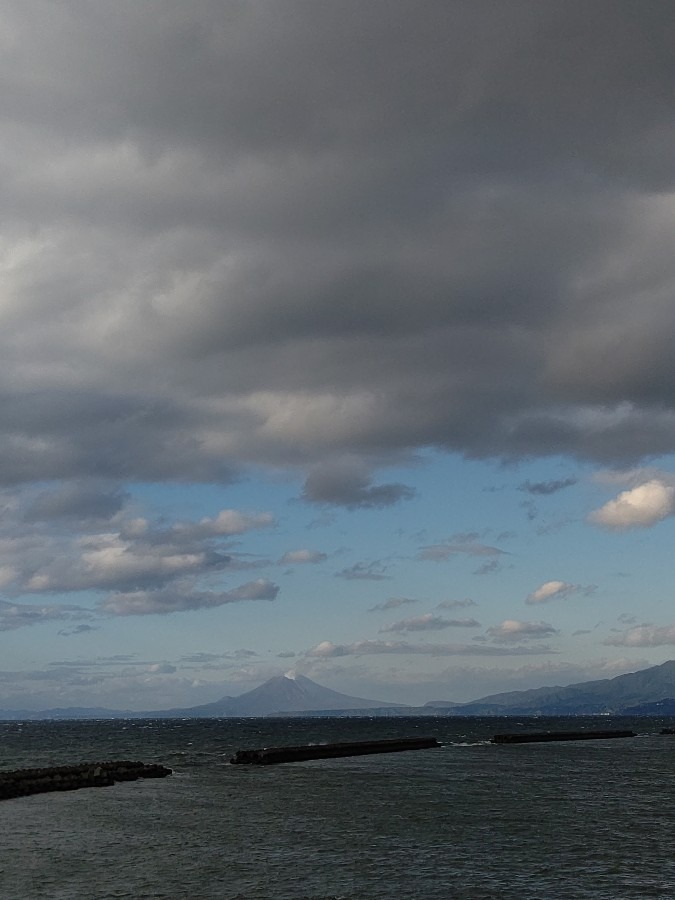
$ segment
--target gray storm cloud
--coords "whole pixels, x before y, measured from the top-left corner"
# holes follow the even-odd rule
[[[74,477],[228,481],[246,464],[307,468],[306,499],[349,506],[387,506],[411,495],[404,484],[372,483],[371,472],[429,446],[480,458],[561,454],[619,464],[675,450],[675,308],[673,104],[675,22],[671,2],[523,2],[380,0],[334,3],[152,0],[99,3],[6,0],[0,12],[2,206],[0,332],[0,480],[7,485]],[[84,498],[43,497],[37,506],[116,505],[116,495]],[[343,459],[361,460],[362,468],[345,471]]]

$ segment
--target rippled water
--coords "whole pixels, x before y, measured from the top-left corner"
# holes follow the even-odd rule
[[[628,728],[644,733],[637,739],[495,747],[486,740],[494,733],[519,728],[514,719],[200,720],[0,723],[0,769],[125,758],[164,763],[175,769],[172,778],[119,784],[106,788],[40,795],[0,802],[0,897],[4,900],[120,898],[216,898],[230,900],[367,900],[413,898],[675,898],[675,737],[658,735],[659,728],[673,720],[521,720],[529,729]],[[442,749],[261,767],[230,766],[228,760],[236,749],[286,743],[423,735],[435,736],[445,743]]]

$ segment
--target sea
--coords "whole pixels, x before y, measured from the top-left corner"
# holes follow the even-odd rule
[[[0,899],[5,900],[110,900],[127,897],[136,900],[364,900],[480,898],[675,898],[675,736],[658,733],[674,719],[582,718],[326,718],[200,719],[0,722],[0,770],[123,759],[162,763],[174,769],[171,777],[0,801]],[[292,763],[261,767],[230,765],[229,760],[236,750],[270,746],[422,736],[436,737],[444,745],[438,749]],[[507,731],[600,729],[634,729],[636,738],[497,746],[489,742],[493,734]]]

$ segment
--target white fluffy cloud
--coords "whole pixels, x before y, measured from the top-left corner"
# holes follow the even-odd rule
[[[566,597],[579,591],[581,587],[562,581],[554,580],[546,582],[541,585],[526,598],[526,603],[531,605],[549,602],[554,599]]]
[[[649,527],[675,513],[675,486],[660,479],[655,478],[620,493],[616,499],[610,501],[589,515],[589,520],[594,524],[613,530],[625,530],[637,527]]]
[[[52,621],[100,621],[101,616],[149,615],[210,608],[250,600],[275,600],[280,588],[264,577],[224,591],[220,584],[225,570],[256,568],[259,562],[239,557],[231,550],[232,538],[254,529],[265,528],[274,523],[269,513],[249,514],[230,509],[195,523],[158,524],[137,515],[137,508],[126,509],[127,498],[115,492],[67,486],[58,491],[46,491],[5,507],[0,538],[0,586],[13,601],[0,600],[0,630],[10,630]],[[66,593],[84,595],[83,605],[97,599],[91,607],[60,603],[34,603],[34,595]],[[65,635],[85,632],[84,624],[61,632]]]
[[[92,519],[85,520],[90,530],[83,534],[78,530],[84,523],[75,521],[70,530],[61,523],[22,521],[22,510],[18,509],[12,521],[4,523],[9,536],[0,539],[0,554],[4,560],[0,573],[5,590],[11,589],[14,595],[61,592],[146,590],[166,585],[183,578],[213,575],[226,568],[240,568],[247,564],[233,557],[229,539],[252,529],[265,528],[273,523],[273,517],[266,513],[251,515],[228,509],[213,519],[205,519],[195,523],[177,523],[167,528],[155,526],[143,518],[126,516],[116,510],[110,520],[92,530]],[[19,536],[12,535],[12,529],[19,532]]]
[[[70,558],[56,558],[41,566],[25,580],[21,589],[27,593],[39,593],[61,591],[105,590],[166,584],[177,578],[217,571],[229,565],[230,557],[205,546],[187,547],[169,543],[155,543],[135,542],[123,539],[120,534],[101,534],[76,540],[70,547]]]
[[[587,596],[595,591],[595,586],[591,585],[584,587],[579,584],[571,584],[566,581],[546,581],[525,598],[525,602],[531,606],[540,603],[548,603],[552,600],[560,600],[566,597],[570,597],[574,594],[584,593]]]

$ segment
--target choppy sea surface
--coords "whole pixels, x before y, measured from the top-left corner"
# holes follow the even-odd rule
[[[171,778],[121,783],[110,787],[31,796],[0,802],[0,896],[2,900],[142,898],[244,900],[373,900],[380,898],[521,898],[675,898],[675,737],[658,734],[673,719],[462,719],[438,717],[419,719],[128,720],[85,722],[0,722],[0,770],[125,758],[166,764],[175,770]],[[441,749],[255,767],[229,765],[229,757],[238,749],[286,744],[430,735],[444,742]],[[627,739],[501,746],[488,743],[495,732],[576,728],[631,728],[641,736]]]

